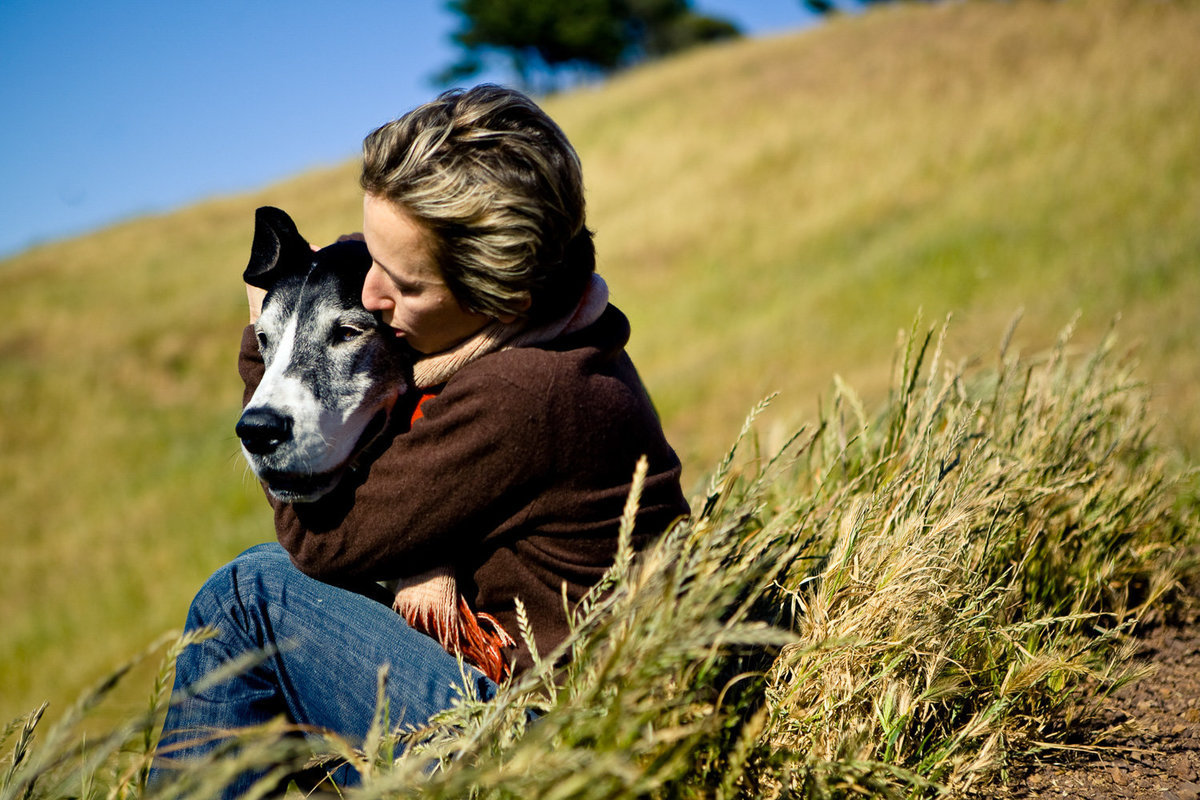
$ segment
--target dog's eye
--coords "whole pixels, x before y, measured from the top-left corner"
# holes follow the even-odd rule
[[[256,335],[257,341],[260,351],[265,351],[268,344],[268,340],[266,335],[261,332],[257,332]]]
[[[359,337],[365,332],[360,329],[349,325],[339,325],[334,328],[332,335],[333,341],[340,343],[349,342]]]

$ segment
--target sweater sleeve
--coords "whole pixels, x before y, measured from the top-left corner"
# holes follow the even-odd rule
[[[316,578],[339,583],[384,579],[418,573],[461,558],[465,548],[477,546],[484,536],[515,527],[528,512],[533,487],[548,458],[539,400],[524,389],[487,372],[450,381],[440,394],[423,405],[424,414],[410,429],[397,432],[379,456],[348,473],[332,493],[311,504],[287,504],[268,497],[274,509],[277,536],[299,569]],[[246,383],[246,398],[250,398],[264,369],[252,333],[243,337],[240,371]]]
[[[264,361],[258,346],[254,325],[247,325],[243,330],[238,360],[238,370],[244,384],[244,389],[242,405],[246,406],[257,388],[265,372]]]

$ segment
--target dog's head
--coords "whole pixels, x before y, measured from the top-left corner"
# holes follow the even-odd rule
[[[364,243],[356,241],[338,242],[314,253],[285,212],[271,207],[258,208],[250,260],[242,278],[249,284],[267,290],[261,315],[254,326],[265,365],[265,374],[235,427],[247,462],[274,497],[285,502],[312,502],[332,490],[365,446],[386,427],[388,414],[409,383],[409,366],[388,326],[361,305],[361,291],[371,260]]]

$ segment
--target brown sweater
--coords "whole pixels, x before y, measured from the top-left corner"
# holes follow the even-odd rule
[[[651,402],[624,348],[631,332],[626,317],[611,305],[595,324],[546,345],[495,352],[465,365],[422,405],[423,416],[408,429],[407,413],[380,455],[348,475],[334,492],[314,504],[292,505],[273,501],[277,536],[298,568],[317,579],[348,586],[416,574],[446,563],[455,565],[460,589],[476,611],[491,613],[520,643],[514,597],[525,603],[539,652],[546,654],[567,635],[562,596],[575,604],[612,564],[620,519],[638,457],[646,455],[650,462],[634,537],[640,547],[689,511],[680,486],[680,461],[667,443]],[[239,361],[247,402],[265,371],[252,328],[245,329]],[[510,656],[516,673],[533,663],[522,641]]]

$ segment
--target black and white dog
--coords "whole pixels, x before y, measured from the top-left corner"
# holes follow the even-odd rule
[[[286,213],[275,207],[258,208],[250,259],[243,276],[246,283],[267,290],[261,315],[254,326],[265,365],[264,376],[235,426],[245,457],[255,474],[277,500],[294,503],[313,502],[333,489],[361,451],[385,428],[391,409],[409,384],[409,365],[388,326],[361,305],[361,291],[371,260],[364,242],[343,241],[314,252]]]

